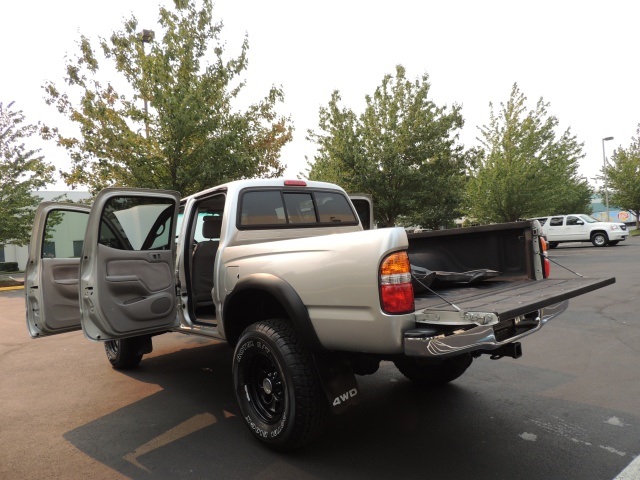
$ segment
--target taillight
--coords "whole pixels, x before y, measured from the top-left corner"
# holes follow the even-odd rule
[[[413,288],[411,282],[411,276],[410,263],[406,252],[396,252],[386,257],[383,261],[380,267],[380,293],[383,312],[395,314],[409,313],[414,311],[414,297]]]
[[[548,252],[547,254],[548,246],[548,242],[543,237],[539,237],[539,239],[541,250],[541,255],[543,271],[543,278],[548,278],[550,275],[550,261],[548,258]]]
[[[550,275],[550,260],[545,256],[543,259],[543,274],[544,278],[548,278]]]

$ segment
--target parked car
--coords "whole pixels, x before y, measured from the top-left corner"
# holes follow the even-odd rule
[[[616,245],[627,238],[629,233],[624,223],[600,222],[588,215],[584,214],[570,214],[534,218],[540,222],[543,235],[545,235],[551,248],[557,247],[559,243],[570,242],[592,242],[594,246],[601,247],[609,245]]]

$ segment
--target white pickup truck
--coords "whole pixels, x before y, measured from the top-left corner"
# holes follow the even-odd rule
[[[110,187],[99,193],[92,206],[45,202],[38,207],[31,240],[25,287],[28,331],[35,338],[81,329],[89,340],[102,341],[112,367],[122,369],[135,367],[152,348],[152,336],[170,331],[225,340],[233,349],[234,388],[243,420],[255,437],[275,449],[288,450],[305,445],[320,433],[329,412],[339,413],[359,401],[356,375],[374,374],[382,360],[392,361],[407,378],[425,384],[442,384],[460,377],[478,355],[520,357],[520,338],[533,333],[566,308],[567,299],[613,283],[615,279],[552,279],[537,221],[408,234],[401,228],[364,230],[353,204],[342,189],[329,183],[277,180],[249,180],[228,183],[181,199],[177,192]],[[361,210],[371,216],[367,206]]]
[[[624,223],[600,222],[588,215],[584,214],[569,214],[535,218],[540,222],[542,232],[546,237],[551,248],[556,248],[559,243],[574,242],[590,242],[597,247],[603,247],[609,245],[613,246],[626,239],[629,233]]]

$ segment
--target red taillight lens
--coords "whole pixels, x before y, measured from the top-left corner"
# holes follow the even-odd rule
[[[543,272],[544,278],[548,278],[550,275],[550,261],[547,257],[543,258],[543,266],[544,274]]]
[[[387,313],[399,314],[404,313],[409,313],[414,311],[414,297],[413,288],[411,282],[410,263],[406,252],[397,252],[386,257],[382,263],[380,269],[380,292],[382,308]]]

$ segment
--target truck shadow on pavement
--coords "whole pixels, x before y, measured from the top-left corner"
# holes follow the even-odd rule
[[[626,465],[625,459],[608,454],[610,461],[597,460],[601,471],[595,472],[570,450],[577,442],[592,443],[586,439],[598,432],[573,433],[574,441],[555,436],[545,448],[541,442],[524,441],[522,435],[536,427],[530,420],[552,418],[555,412],[573,412],[563,420],[566,424],[592,413],[593,408],[537,396],[525,379],[534,376],[538,387],[551,388],[569,381],[571,376],[510,363],[490,369],[481,361],[455,383],[439,389],[420,389],[404,378],[391,363],[384,362],[378,374],[358,378],[361,386],[361,404],[348,413],[332,418],[324,435],[305,449],[288,454],[273,453],[253,438],[239,415],[232,387],[231,367],[232,349],[224,344],[207,344],[144,359],[141,368],[125,374],[136,381],[160,385],[160,391],[66,433],[64,438],[85,454],[129,478],[254,478],[258,479],[485,478],[566,478],[557,469],[576,468],[585,475],[572,478],[611,478]],[[640,449],[635,440],[625,447]],[[520,471],[514,472],[514,461]]]

